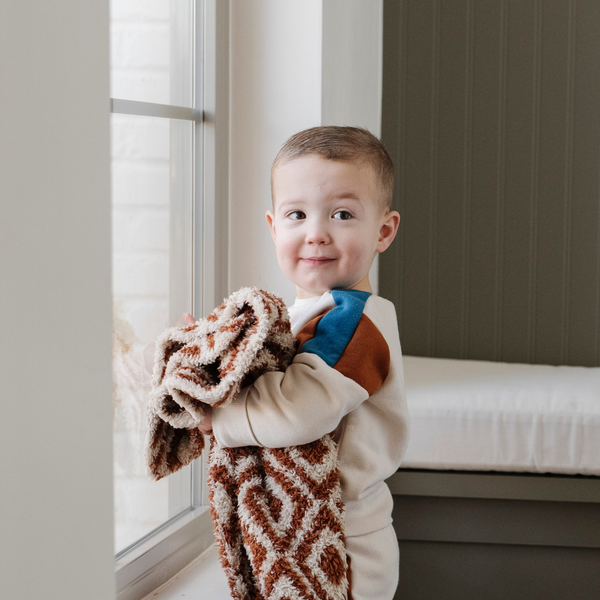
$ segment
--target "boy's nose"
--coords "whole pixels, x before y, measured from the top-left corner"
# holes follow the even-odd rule
[[[329,242],[329,234],[326,227],[319,223],[313,223],[308,229],[306,236],[306,242],[310,244],[325,244]]]

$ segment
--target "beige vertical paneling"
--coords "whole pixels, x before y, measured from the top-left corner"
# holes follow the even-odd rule
[[[536,168],[531,168],[535,156],[536,134],[535,121],[532,117],[536,103],[535,84],[538,65],[534,59],[537,40],[535,34],[535,3],[509,0],[506,19],[507,29],[505,97],[506,120],[504,126],[504,198],[502,246],[504,257],[500,290],[502,307],[500,318],[502,324],[497,359],[530,362],[530,323],[532,287],[531,282],[532,246],[530,241],[534,222],[531,207],[535,199],[535,191],[532,185]]]
[[[503,328],[503,280],[505,259],[504,252],[504,234],[506,189],[506,143],[507,101],[508,47],[508,0],[502,0],[500,4],[499,19],[499,37],[498,58],[499,68],[497,93],[498,97],[497,136],[497,161],[495,166],[497,173],[496,199],[495,232],[495,264],[494,297],[494,359],[498,360],[501,355],[501,344]],[[481,325],[480,331],[485,328],[484,321]]]
[[[598,345],[600,329],[599,314],[600,258],[600,214],[599,207],[600,201],[598,172],[600,151],[600,112],[599,108],[600,88],[600,38],[598,34],[600,19],[600,2],[576,2],[574,19],[572,72],[572,131],[571,216],[569,294],[569,316],[566,361],[573,364],[600,364],[600,358]]]
[[[494,1],[474,2],[473,86],[472,117],[472,140],[471,161],[468,168],[470,192],[470,217],[469,221],[470,251],[465,259],[468,263],[470,276],[467,292],[468,314],[468,343],[463,355],[475,354],[487,360],[497,359],[498,315],[501,308],[498,303],[501,272],[501,221],[498,217],[502,210],[503,195],[501,190],[503,143],[504,139],[503,130],[505,120],[503,88],[501,82],[506,72],[505,39],[506,27],[504,23],[506,3]]]
[[[568,267],[568,252],[565,235],[569,225],[565,220],[567,154],[565,141],[569,139],[568,124],[568,98],[569,84],[568,65],[569,3],[562,0],[538,0],[542,10],[538,11],[539,25],[539,100],[536,107],[538,112],[535,116],[539,124],[537,147],[538,160],[535,185],[537,189],[536,205],[532,207],[536,221],[535,242],[536,246],[534,316],[532,361],[541,363],[564,362],[564,329],[569,307],[564,305],[564,289]]]
[[[467,69],[467,0],[458,0],[440,3],[437,43],[439,56],[438,66],[437,129],[435,135],[437,179],[435,193],[430,200],[435,203],[431,210],[436,213],[436,228],[434,239],[435,264],[430,273],[434,281],[434,299],[435,321],[433,352],[440,357],[462,355],[464,326],[463,295],[465,268],[463,246],[465,238],[465,200],[467,196],[464,183],[465,147],[468,143],[466,116],[465,90],[468,84]]]
[[[571,2],[568,8],[567,55],[567,78],[565,156],[565,180],[563,205],[564,209],[564,268],[562,304],[564,313],[561,350],[561,362],[565,363],[568,359],[569,338],[570,336],[571,290],[572,251],[572,209],[573,185],[574,120],[575,104],[574,99],[575,55],[576,31],[576,2]]]
[[[390,129],[391,145],[395,143],[395,164],[401,166],[396,185],[396,200],[402,216],[400,236],[395,245],[401,247],[400,261],[394,261],[394,254],[383,254],[384,260],[392,263],[391,269],[383,268],[380,275],[380,290],[383,295],[392,298],[402,298],[402,303],[396,301],[403,332],[403,344],[415,354],[427,355],[431,353],[435,323],[433,296],[434,277],[430,275],[434,261],[436,174],[435,149],[437,112],[436,107],[438,71],[435,67],[438,55],[436,43],[439,3],[433,2],[422,3],[388,2],[385,6],[385,12],[397,10],[400,21],[389,30],[390,19],[384,19],[386,45],[393,39],[397,48],[395,56],[385,55],[384,88],[397,87],[399,78],[403,105],[394,109],[384,103],[385,119],[394,124]],[[399,294],[394,294],[398,272],[402,275],[397,284],[403,291]],[[402,191],[402,198],[398,197],[398,191]],[[387,139],[387,130],[383,135]]]
[[[405,180],[405,154],[406,124],[405,120],[406,110],[406,83],[407,61],[402,58],[406,56],[407,34],[406,36],[407,20],[405,15],[407,4],[399,2],[392,2],[387,4],[383,27],[383,73],[391,74],[386,83],[387,101],[382,103],[382,123],[394,124],[389,129],[386,137],[388,150],[395,159],[395,201],[397,209],[404,215],[404,201],[406,197]],[[389,264],[394,265],[394,269],[386,269],[385,274],[390,275],[379,281],[380,292],[390,298],[394,298],[398,307],[402,307],[404,271],[404,263],[401,259],[404,253],[404,244],[405,236],[399,235],[386,253]],[[399,327],[403,325],[401,308],[397,312]],[[400,229],[403,230],[403,222],[401,218]],[[380,277],[385,273],[380,268]]]
[[[600,365],[600,258],[599,163],[600,91],[600,3],[589,0],[387,0],[384,5],[384,96],[382,136],[398,167],[394,202],[402,215],[400,238],[381,261],[380,292],[397,303],[404,352],[418,355],[558,364]]]

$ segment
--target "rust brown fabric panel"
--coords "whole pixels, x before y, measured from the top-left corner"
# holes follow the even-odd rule
[[[364,313],[360,319],[353,337],[340,358],[333,368],[354,381],[362,387],[371,395],[378,391],[388,376],[390,364],[390,352],[384,337],[371,320]]]
[[[298,343],[298,353],[302,348],[302,347],[308,340],[312,339],[315,335],[316,329],[319,322],[325,314],[320,314],[315,317],[306,323],[300,330],[296,335],[296,339]]]
[[[404,352],[416,355],[557,364],[599,365],[600,217],[599,207],[600,121],[600,3],[593,0],[388,0],[384,1],[384,66],[382,136],[395,161],[397,177],[394,202],[402,217],[399,238],[380,261],[380,293],[396,303]]]

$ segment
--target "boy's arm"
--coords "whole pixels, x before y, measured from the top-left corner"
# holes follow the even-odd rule
[[[231,405],[214,410],[212,416],[212,429],[219,445],[225,447],[252,445],[279,447],[309,443],[335,430],[341,419],[379,389],[387,377],[390,358],[389,349],[383,336],[367,316],[362,315],[350,339],[335,351],[336,341],[326,337],[327,327],[320,327],[318,335],[313,336],[319,322],[310,323],[299,334],[301,349],[285,372],[269,372],[258,378],[254,384],[243,389]]]
[[[225,408],[214,409],[212,413],[212,429],[219,445],[223,447],[253,446],[280,447],[309,443],[334,430],[345,415],[360,405],[370,395],[363,387],[326,364],[316,354],[298,354],[285,372],[269,372],[259,377],[254,384],[242,389],[234,402]]]

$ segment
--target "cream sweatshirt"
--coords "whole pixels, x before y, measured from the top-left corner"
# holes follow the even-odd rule
[[[341,486],[346,512],[346,535],[355,536],[379,530],[390,524],[393,501],[385,480],[399,468],[408,441],[409,423],[404,387],[402,359],[394,305],[383,298],[354,290],[334,290],[319,297],[296,301],[289,309],[292,330],[300,344],[299,351],[285,372],[269,372],[259,377],[253,385],[243,388],[233,404],[213,410],[213,430],[217,443],[224,448],[254,445],[274,448],[308,443],[334,431],[338,447]]]

